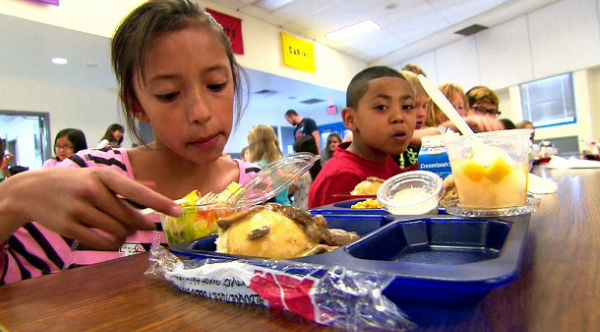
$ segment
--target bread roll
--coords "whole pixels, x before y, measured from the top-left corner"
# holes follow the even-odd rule
[[[351,195],[376,195],[379,187],[383,184],[384,180],[376,177],[370,177],[356,185],[354,189],[351,193]]]

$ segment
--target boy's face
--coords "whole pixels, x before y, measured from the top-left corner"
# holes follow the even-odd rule
[[[384,161],[387,155],[397,155],[405,151],[411,140],[416,124],[415,98],[407,81],[397,77],[380,77],[369,81],[366,93],[359,101],[357,109],[345,108],[343,112],[344,123],[353,133],[353,146],[351,150],[366,159],[377,161]]]

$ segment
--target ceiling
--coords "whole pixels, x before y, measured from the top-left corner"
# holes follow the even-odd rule
[[[284,30],[329,46],[371,64],[395,65],[463,37],[453,33],[474,23],[492,26],[522,15],[557,0],[213,0],[205,1],[209,8],[211,2],[224,6],[272,24]],[[111,69],[109,52],[110,38],[103,37],[0,14],[0,77],[7,76],[33,81],[40,81],[116,90],[116,83]],[[251,106],[274,114],[280,121],[282,112],[291,107],[308,116],[324,115],[327,104],[332,103],[340,107],[345,103],[345,92],[330,89],[254,70],[247,70],[250,78]],[[324,33],[368,18],[372,19],[383,27],[380,31],[344,42],[334,43],[323,37]],[[61,56],[70,60],[67,66],[57,66],[50,63],[50,57]],[[324,101],[316,104],[305,104],[301,101],[319,99]],[[255,94],[262,90],[273,90],[278,93]]]
[[[489,27],[500,24],[556,1],[557,0],[209,0],[208,3],[215,3],[269,23],[305,38],[327,45],[344,53],[369,63],[391,65],[396,65],[411,58],[462,38],[463,36],[453,33],[474,24],[478,24]],[[342,42],[333,42],[323,36],[328,32],[348,26],[369,19],[381,25],[381,30]]]

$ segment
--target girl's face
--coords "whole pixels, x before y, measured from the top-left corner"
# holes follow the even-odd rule
[[[340,142],[338,138],[337,137],[333,137],[329,139],[327,144],[329,151],[335,151],[335,148],[336,150],[338,144],[340,144]]]
[[[416,119],[416,124],[415,129],[419,129],[423,128],[426,120],[427,114],[427,105],[429,102],[429,98],[427,94],[423,91],[419,90],[416,95],[415,101]]]
[[[205,27],[194,26],[175,32],[168,33],[153,40],[147,53],[144,82],[137,72],[133,83],[139,104],[133,104],[134,115],[140,120],[150,123],[155,134],[155,144],[181,157],[196,163],[202,163],[217,160],[220,156],[231,131],[233,119],[234,84],[231,67],[227,56],[219,40],[212,31]]]
[[[464,101],[461,95],[457,92],[456,92],[451,100],[451,102],[454,107],[459,113],[462,117],[466,117],[466,112],[465,105]]]
[[[74,147],[72,143],[67,137],[68,136],[63,136],[58,138],[57,139],[55,145],[55,151],[57,158],[61,161],[65,160],[67,158],[75,153]]]
[[[119,141],[123,135],[123,132],[120,130],[116,130],[112,132],[112,135],[115,141]]]

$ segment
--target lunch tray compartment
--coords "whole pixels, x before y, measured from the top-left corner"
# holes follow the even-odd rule
[[[359,199],[353,199],[339,202],[315,208],[308,211],[313,215],[319,214],[323,215],[334,214],[342,214],[365,215],[390,215],[389,212],[383,209],[352,209],[351,206],[357,203],[365,201],[368,198],[363,198]],[[437,215],[445,215],[446,213],[444,208],[440,206],[437,211]],[[370,198],[373,199],[377,198]]]
[[[468,220],[455,221],[451,219],[423,219],[419,220],[393,224],[386,232],[379,232],[347,246],[346,251],[353,257],[370,260],[382,260],[400,262],[426,264],[453,265],[471,263],[498,258],[503,245],[511,226],[504,222]]]
[[[330,228],[340,228],[356,232],[362,237],[353,243],[325,254],[289,259],[293,261],[328,266],[340,266],[357,271],[393,275],[394,279],[383,292],[393,302],[400,305],[413,305],[420,304],[442,306],[470,305],[484,297],[490,290],[510,283],[517,277],[521,263],[523,249],[530,215],[525,215],[503,219],[472,219],[450,216],[423,216],[401,217],[381,215],[341,215],[324,215]],[[242,258],[249,259],[254,258],[216,253],[215,236],[171,246],[171,251],[180,256],[202,259],[207,258],[224,261],[231,261]]]

